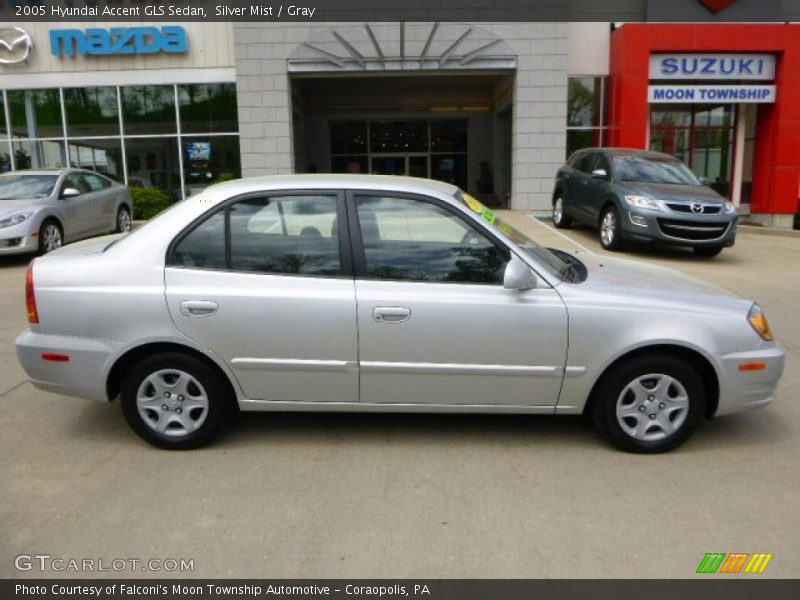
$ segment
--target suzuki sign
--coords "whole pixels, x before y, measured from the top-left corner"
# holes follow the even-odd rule
[[[696,54],[684,53],[680,54],[651,54],[650,59],[650,68],[649,73],[650,79],[657,80],[773,80],[775,76],[775,56],[771,54],[748,54],[718,53],[710,54],[706,53]]]
[[[112,55],[170,53],[184,53],[188,51],[188,39],[185,29],[180,26],[166,26],[159,28],[148,26],[142,27],[99,29],[101,28],[92,28],[84,30],[72,29],[50,30],[51,53],[56,56],[95,55],[105,56]]]

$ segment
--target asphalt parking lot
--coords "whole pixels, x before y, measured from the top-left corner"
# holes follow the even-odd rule
[[[27,259],[0,259],[0,402],[4,422],[0,448],[0,577],[83,576],[301,577],[518,578],[557,577],[691,577],[706,552],[769,552],[775,556],[762,577],[796,577],[800,569],[797,516],[800,487],[800,320],[797,315],[800,238],[742,232],[735,246],[713,259],[698,260],[691,252],[638,250],[625,254],[632,259],[666,265],[725,287],[761,303],[789,357],[776,402],[764,410],[718,419],[701,427],[688,443],[673,453],[653,456],[628,455],[610,448],[582,418],[563,417],[388,415],[260,414],[243,416],[217,443],[206,449],[180,453],[161,451],[144,444],[127,428],[117,403],[107,405],[39,392],[27,384],[14,354],[13,340],[25,326],[23,283]],[[21,554],[43,554],[66,559],[194,559],[194,572],[143,572],[138,570],[98,573],[16,571],[13,558]],[[584,229],[569,230],[566,238],[524,214],[513,218],[547,245],[602,253],[594,232]]]

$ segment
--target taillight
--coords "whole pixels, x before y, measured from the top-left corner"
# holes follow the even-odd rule
[[[39,323],[39,318],[37,309],[34,289],[33,270],[33,263],[32,261],[28,268],[26,276],[25,296],[26,300],[27,317],[29,323]]]

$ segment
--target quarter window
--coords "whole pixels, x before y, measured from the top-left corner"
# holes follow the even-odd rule
[[[380,279],[462,283],[501,284],[509,256],[481,233],[458,216],[435,204],[413,199],[378,196],[358,196],[356,203],[365,256],[367,277]]]

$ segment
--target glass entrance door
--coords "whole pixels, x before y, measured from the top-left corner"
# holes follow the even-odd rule
[[[428,158],[427,154],[398,154],[396,155],[374,155],[371,157],[370,170],[371,174],[390,175],[406,175],[425,178],[429,177]]]
[[[703,177],[711,187],[723,196],[730,198],[735,134],[733,105],[657,105],[651,109],[650,149],[674,155],[688,165],[698,177]]]

